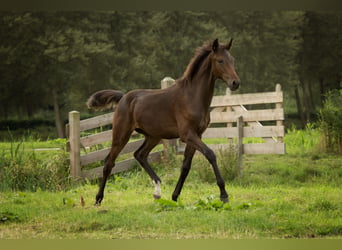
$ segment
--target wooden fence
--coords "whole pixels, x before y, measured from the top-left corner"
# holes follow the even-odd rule
[[[210,114],[211,122],[209,127],[201,137],[205,139],[212,138],[226,138],[228,143],[214,144],[208,144],[214,150],[227,148],[233,143],[236,145],[239,153],[240,173],[242,172],[241,167],[242,154],[285,154],[285,146],[282,140],[284,133],[284,128],[283,124],[284,116],[284,112],[282,107],[283,99],[283,95],[280,84],[277,84],[274,92],[269,92],[250,94],[232,94],[228,88],[226,95],[222,96],[214,96],[211,105],[212,110]],[[76,111],[69,112],[69,120],[68,129],[69,133],[70,153],[71,176],[77,178],[86,178],[90,179],[102,176],[103,166],[87,170],[82,170],[82,167],[87,165],[104,159],[109,152],[109,148],[105,148],[97,151],[89,152],[91,147],[106,142],[111,141],[112,135],[112,131],[108,130],[95,134],[81,136],[84,131],[105,126],[112,123],[114,112],[84,120],[80,120],[80,114]],[[117,162],[112,174],[130,169],[134,166],[135,158],[130,158],[123,161]],[[125,146],[120,155],[134,152],[142,144],[144,139],[129,142],[126,146]],[[166,144],[164,140],[162,151],[153,152],[148,157],[152,161],[160,159],[161,153],[166,151]],[[262,138],[263,143],[244,143],[242,139],[247,137]],[[177,152],[182,152],[185,146],[177,140],[170,140],[170,144],[177,147]],[[162,89],[172,84],[174,79],[169,78],[162,79]],[[255,109],[253,106],[259,106],[268,106]]]
[[[107,155],[109,153],[110,147],[105,148],[98,150],[92,150],[92,147],[112,140],[112,131],[111,129],[89,135],[82,136],[81,134],[89,130],[100,128],[107,125],[112,124],[114,112],[113,112],[84,120],[80,120],[80,113],[77,111],[69,112],[69,123],[67,126],[69,130],[70,167],[71,167],[70,172],[71,176],[75,178],[86,178],[91,179],[101,177],[103,170],[103,166],[92,169],[82,170],[82,167],[103,160]],[[134,166],[135,160],[133,157],[128,157],[128,159],[117,162],[111,173],[112,174],[128,170]],[[137,140],[131,140],[123,149],[119,155],[125,155],[136,151],[143,143],[144,139],[139,139]],[[163,151],[158,151],[150,154],[148,159],[154,161],[160,159],[160,156]]]
[[[216,138],[227,138],[227,143],[217,144],[209,144],[209,147],[215,150],[220,149],[225,149],[229,147],[232,142],[237,146],[239,151],[244,154],[285,154],[285,144],[283,143],[284,131],[283,120],[284,122],[283,98],[283,94],[280,84],[276,84],[275,92],[269,92],[246,94],[232,94],[228,87],[224,96],[214,96],[211,103],[210,124],[202,136],[203,139]],[[243,142],[242,138],[250,138],[262,138],[263,143],[253,143]],[[162,82],[162,88],[168,87],[175,82],[172,78],[166,77]],[[183,151],[185,145],[176,140],[173,144],[177,146],[179,152]]]
[[[283,142],[284,132],[283,119],[284,121],[284,111],[282,106],[283,100],[283,94],[281,90],[281,85],[277,83],[275,92],[269,92],[249,94],[232,94],[228,88],[226,95],[222,96],[214,96],[211,105],[212,109],[210,114],[211,122],[210,127],[203,133],[203,138],[227,138],[230,143],[233,138],[241,139],[241,137],[246,138],[261,138],[265,143],[243,143],[242,148],[243,154],[285,154],[285,146]],[[228,147],[229,143],[225,144],[210,145],[212,149]],[[226,124],[226,127],[212,127],[217,124]],[[255,108],[253,107],[258,106],[268,106],[270,107]],[[241,117],[240,122],[237,120]]]

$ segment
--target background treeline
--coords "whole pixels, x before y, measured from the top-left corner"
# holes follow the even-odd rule
[[[0,113],[1,127],[6,126],[6,121],[34,120],[38,124],[44,124],[44,121],[53,121],[57,129],[54,136],[65,137],[64,125],[69,111],[78,110],[87,115],[85,102],[89,95],[98,89],[113,88],[125,91],[137,88],[160,88],[160,82],[165,76],[180,77],[193,54],[195,49],[205,41],[217,38],[224,43],[233,36],[234,42],[232,53],[236,59],[236,68],[243,84],[239,92],[273,91],[276,83],[281,83],[285,94],[285,111],[288,116],[296,116],[300,119],[302,128],[316,114],[323,103],[326,95],[331,89],[341,89],[342,49],[342,12],[271,11],[232,11],[198,12],[154,11],[142,12],[69,12],[0,12]],[[217,84],[217,93],[225,93],[225,84]]]

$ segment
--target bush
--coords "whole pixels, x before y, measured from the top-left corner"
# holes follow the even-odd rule
[[[311,153],[317,151],[317,144],[319,143],[320,131],[316,124],[310,124],[310,123],[306,125],[306,129],[304,130],[298,130],[293,126],[292,128],[288,129],[285,137],[284,138],[284,142],[286,145],[286,153],[289,154],[297,154],[301,155]]]
[[[46,153],[41,155],[36,153],[33,147],[27,147],[27,144],[23,141],[18,142],[11,142],[10,149],[2,149],[2,153],[0,150],[0,190],[5,191],[9,190],[16,191],[32,191],[43,190],[56,191],[64,189],[70,185],[69,174],[69,165],[64,150],[62,150]]]
[[[342,90],[334,90],[327,93],[322,109],[320,109],[319,114],[319,126],[321,130],[322,134],[321,148],[327,152],[332,152],[342,154]]]

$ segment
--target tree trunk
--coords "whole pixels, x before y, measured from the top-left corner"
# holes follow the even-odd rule
[[[26,101],[26,113],[28,118],[32,118],[33,114],[32,105]]]
[[[302,93],[302,97],[301,100],[302,100],[301,104],[302,110],[302,117],[303,115],[302,122],[303,128],[305,128],[307,123],[310,119],[310,103],[309,105],[308,100],[305,85],[303,81],[300,81],[300,84],[297,86],[301,88]]]
[[[61,117],[58,101],[58,98],[57,93],[55,89],[54,88],[52,92],[53,96],[53,105],[54,107],[55,123],[57,131],[58,138],[65,138],[65,130],[63,121]]]
[[[325,93],[324,84],[324,79],[321,77],[319,80],[320,92],[321,102],[321,106],[323,106],[323,103],[325,99],[325,95],[324,91]]]
[[[309,95],[310,107],[311,112],[314,112],[315,110],[315,106],[316,106],[315,104],[314,97],[312,89],[312,84],[307,84],[308,91]]]
[[[295,94],[297,110],[298,116],[300,117],[302,128],[304,128],[306,123],[302,107],[299,93],[299,88],[298,84],[295,88]]]

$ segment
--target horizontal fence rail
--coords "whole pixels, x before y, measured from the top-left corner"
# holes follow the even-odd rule
[[[230,148],[232,143],[234,143],[239,153],[239,164],[241,165],[242,154],[285,154],[285,144],[283,143],[284,131],[283,120],[284,122],[284,111],[282,106],[283,100],[283,95],[280,84],[277,84],[274,92],[257,93],[247,94],[232,94],[228,88],[225,96],[213,96],[210,116],[211,122],[209,127],[202,136],[203,139],[218,138],[223,138],[227,139],[226,143],[216,144],[209,144],[208,146],[215,150]],[[91,169],[82,169],[86,166],[102,160],[108,155],[110,148],[101,148],[95,151],[96,146],[101,144],[110,142],[112,139],[112,130],[105,130],[100,132],[82,136],[86,131],[104,127],[111,124],[114,118],[114,112],[109,113],[80,121],[80,114],[76,111],[69,112],[69,123],[67,127],[69,137],[71,174],[74,178],[97,178],[102,176],[103,166],[98,167]],[[185,145],[178,140],[164,140],[159,143],[164,145],[161,151],[154,152],[149,155],[149,161],[156,161],[160,160],[161,153],[166,153],[166,144],[176,146],[179,153],[183,152]],[[134,165],[136,161],[132,157],[118,162],[112,170],[112,174],[131,169]],[[142,144],[145,139],[135,139],[132,137],[130,141],[123,149],[119,155],[125,155],[136,151]],[[257,138],[261,138],[265,143],[243,143],[242,139],[247,137]],[[174,83],[173,78],[166,78],[162,80],[162,88],[168,87]],[[269,105],[273,106],[269,108],[252,108],[256,105]],[[240,171],[242,174],[242,169],[240,165]]]
[[[231,123],[236,122],[236,117],[242,116],[245,122],[259,121],[285,120],[284,119],[284,114],[283,109],[271,109],[249,110],[251,111],[243,110],[228,111],[216,112],[214,111],[210,113],[210,115],[211,123]]]
[[[108,130],[84,136],[81,136],[82,132],[112,124],[114,112],[83,120],[80,120],[80,114],[76,111],[69,112],[69,123],[67,127],[69,128],[69,134],[71,175],[76,178],[85,178],[90,179],[102,177],[103,166],[98,167],[91,169],[83,170],[82,167],[103,160],[108,154],[110,150],[110,147],[105,148],[93,151],[90,151],[92,146],[96,146],[103,143],[112,141],[112,130]],[[128,170],[134,166],[135,160],[131,157],[127,159],[117,162],[111,173],[112,174]],[[144,139],[140,139],[136,140],[132,140],[127,144],[125,146],[121,152],[120,155],[128,154],[136,151],[143,143]],[[154,161],[160,160],[160,154],[164,151],[158,151],[150,154],[149,156],[149,160]],[[81,154],[82,148],[85,153]]]
[[[233,139],[241,136],[244,138],[262,138],[265,143],[246,143],[241,145],[243,154],[285,154],[285,145],[282,140],[285,134],[285,130],[283,125],[284,117],[284,111],[282,106],[283,100],[283,93],[281,90],[281,85],[277,84],[274,92],[270,92],[246,94],[232,94],[228,88],[225,96],[214,96],[211,105],[212,109],[210,115],[211,120],[210,127],[203,133],[203,138],[227,138],[228,142],[227,144],[208,145],[213,149],[223,149],[228,148]],[[238,121],[241,116],[241,133],[239,133]],[[255,108],[257,105],[270,106],[270,108]],[[221,128],[213,127],[214,124],[221,124]],[[249,110],[245,107],[247,106],[251,109]],[[261,122],[265,122],[264,126]]]

